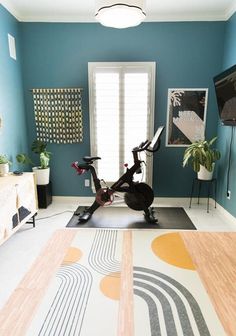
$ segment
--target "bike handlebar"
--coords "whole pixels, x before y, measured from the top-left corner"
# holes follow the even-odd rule
[[[150,144],[150,142],[151,141],[147,140],[146,141],[141,143],[138,147],[133,148],[133,150],[131,151],[136,152],[140,152],[146,150]]]
[[[158,151],[160,147],[160,137],[164,129],[164,126],[160,126],[157,130],[152,140],[153,141],[146,140],[146,141],[141,143],[138,147],[136,147],[131,151],[136,152],[147,151],[152,153]]]
[[[147,148],[150,146],[151,142],[147,140],[145,143],[140,143],[142,144],[138,147],[136,147],[131,151],[136,152],[146,151],[152,153],[153,153],[159,150],[161,141],[159,140],[161,139],[158,139],[157,144],[154,149]]]
[[[159,138],[155,146],[154,145],[154,149],[151,149],[147,148],[146,151],[149,152],[153,153],[159,150],[161,142],[161,141]]]

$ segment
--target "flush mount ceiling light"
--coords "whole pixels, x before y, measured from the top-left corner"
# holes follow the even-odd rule
[[[114,0],[98,0],[96,3],[96,9],[95,18],[103,25],[108,27],[119,28],[119,29],[124,28],[133,27],[138,25],[145,19],[146,15],[145,11],[144,6],[145,1],[141,0],[128,0],[119,2]]]

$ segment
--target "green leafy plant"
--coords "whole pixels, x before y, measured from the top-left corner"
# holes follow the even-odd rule
[[[44,152],[46,152],[47,143],[44,142],[40,140],[34,140],[31,146],[32,153],[33,151],[36,154],[40,154]]]
[[[39,169],[44,169],[48,168],[50,160],[51,154],[51,152],[46,151],[47,143],[43,142],[39,140],[35,140],[32,144],[31,149],[35,154],[39,154],[40,165]],[[16,157],[18,163],[25,164],[29,164],[33,165],[33,163],[31,159],[27,154],[23,153],[19,153]]]
[[[3,154],[0,154],[0,164],[7,164],[11,165],[13,163],[9,160],[8,160],[7,156]]]
[[[35,154],[39,154],[40,156],[40,168],[43,169],[47,168],[49,165],[51,154],[51,152],[48,152],[46,149],[47,145],[48,144],[39,140],[35,140],[32,144],[31,149]]]
[[[40,168],[43,169],[47,168],[49,166],[50,158],[51,153],[46,151],[41,153],[40,154]]]
[[[26,155],[28,154],[22,153],[18,154],[17,154],[16,158],[18,163],[27,165],[29,164],[33,164],[32,160]]]
[[[183,160],[183,167],[184,167],[189,164],[190,164],[195,172],[199,172],[200,170],[200,165],[204,166],[210,173],[213,169],[213,163],[218,160],[219,160],[221,155],[218,149],[212,148],[212,146],[216,140],[218,138],[216,137],[215,137],[209,141],[205,140],[200,140],[195,142],[188,146],[184,153]]]

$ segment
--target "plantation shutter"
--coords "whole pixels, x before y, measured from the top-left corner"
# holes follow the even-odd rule
[[[103,159],[97,161],[97,170],[99,178],[103,178],[107,182],[115,182],[124,171],[124,163],[128,163],[130,167],[133,163],[132,156],[132,149],[144,141],[153,137],[153,117],[154,87],[155,63],[149,63],[143,62],[141,63],[89,63],[90,115],[91,155],[99,156]],[[144,172],[143,176],[137,176],[137,178],[151,183],[151,167],[148,167]],[[146,165],[150,166],[151,163],[149,159]],[[142,159],[146,161],[145,153]]]

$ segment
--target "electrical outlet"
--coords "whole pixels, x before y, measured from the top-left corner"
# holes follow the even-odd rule
[[[231,195],[231,191],[229,189],[227,192],[227,199],[229,199],[230,201]]]
[[[85,187],[89,187],[90,185],[90,180],[89,179],[85,179]]]

